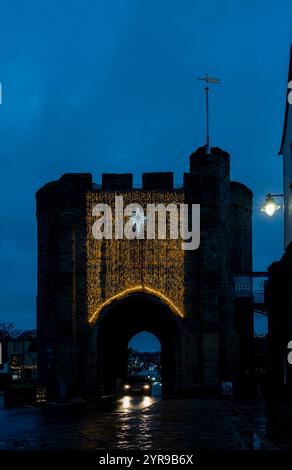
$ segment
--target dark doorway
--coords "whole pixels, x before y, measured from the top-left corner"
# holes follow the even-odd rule
[[[134,293],[121,300],[114,302],[104,310],[99,320],[97,342],[99,363],[98,370],[98,382],[102,387],[105,393],[115,393],[121,382],[125,381],[128,375],[128,345],[130,340],[139,333],[147,331],[157,337],[161,345],[161,375],[162,393],[169,396],[175,389],[175,381],[179,344],[179,320],[166,304],[155,297],[144,293]]]

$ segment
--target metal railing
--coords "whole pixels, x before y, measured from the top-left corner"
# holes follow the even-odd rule
[[[267,308],[265,300],[265,284],[268,279],[268,272],[254,272],[249,274],[243,275],[234,275],[233,277],[235,296],[235,298],[251,298],[253,302],[254,310],[267,316]]]

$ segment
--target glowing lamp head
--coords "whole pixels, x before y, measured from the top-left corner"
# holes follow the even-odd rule
[[[270,193],[265,197],[265,201],[260,210],[266,214],[271,217],[275,214],[277,210],[279,210],[281,206],[277,203],[275,201],[271,194]]]
[[[130,385],[126,384],[125,386],[124,384],[124,389],[128,389],[126,390],[130,389]]]
[[[147,384],[142,387],[146,390],[147,390],[151,387]]]

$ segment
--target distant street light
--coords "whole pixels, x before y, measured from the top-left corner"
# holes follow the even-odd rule
[[[265,202],[264,203],[261,207],[260,210],[266,214],[271,217],[280,209],[281,205],[278,204],[274,199],[274,197],[282,197],[285,195],[281,194],[276,194],[272,195],[271,193],[268,193],[265,198]]]

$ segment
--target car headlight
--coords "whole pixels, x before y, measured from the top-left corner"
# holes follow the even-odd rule
[[[144,385],[143,388],[145,389],[149,389],[151,387],[148,385]]]
[[[124,386],[125,389],[129,389],[130,387],[131,386],[127,384],[125,385]]]

